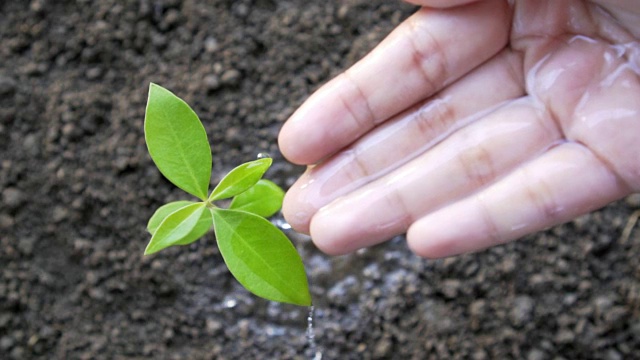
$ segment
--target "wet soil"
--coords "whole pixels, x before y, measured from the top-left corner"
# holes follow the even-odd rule
[[[299,0],[178,1],[172,0],[87,1],[3,0],[0,9],[0,359],[308,359],[306,333],[308,309],[268,302],[249,295],[229,276],[211,234],[191,246],[171,249],[150,257],[141,256],[149,236],[143,230],[148,218],[161,203],[186,197],[160,176],[146,153],[142,129],[148,83],[152,81],[169,88],[192,105],[205,124],[214,152],[214,181],[238,163],[252,159],[260,152],[269,152],[277,163],[267,176],[288,187],[301,170],[283,161],[275,141],[283,121],[314,89],[366,53],[415,8],[393,0],[359,0],[310,2]],[[435,261],[414,257],[401,239],[345,257],[328,257],[317,251],[306,237],[291,234],[308,269],[316,306],[315,339],[325,359],[631,359],[640,355],[640,229],[623,230],[640,206],[640,197],[632,196],[597,212],[515,243],[476,254]]]

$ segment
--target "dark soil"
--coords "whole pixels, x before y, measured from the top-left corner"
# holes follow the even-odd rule
[[[268,177],[287,187],[301,170],[283,161],[275,141],[283,121],[314,89],[366,53],[415,8],[390,0],[309,1],[297,0],[222,0],[209,2],[166,0],[32,0],[0,0],[0,359],[307,359],[306,308],[271,303],[247,294],[229,275],[211,235],[189,247],[173,248],[151,257],[141,256],[149,237],[145,232],[146,220],[160,204],[186,196],[161,177],[146,153],[142,130],[148,84],[152,81],[169,88],[192,105],[203,121],[214,149],[214,181],[238,163],[252,159],[260,152],[268,152],[277,160]],[[435,261],[421,260],[410,253],[401,239],[350,256],[331,258],[318,252],[307,238],[291,235],[306,263],[316,305],[316,339],[324,359],[631,359],[640,355],[640,231],[637,225],[626,238],[622,231],[640,206],[640,197],[632,196],[603,210],[518,242],[477,254]]]

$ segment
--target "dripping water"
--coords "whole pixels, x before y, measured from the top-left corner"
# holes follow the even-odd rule
[[[307,325],[306,336],[308,345],[307,354],[311,360],[322,360],[322,352],[318,348],[315,339],[315,334],[313,322],[314,318],[314,313],[315,309],[312,304],[309,308],[309,312],[307,318]],[[280,216],[271,222],[283,231],[291,230],[291,227],[285,219]],[[272,158],[268,153],[261,152],[257,154],[257,159]]]
[[[319,350],[315,341],[315,333],[313,323],[314,314],[314,310],[315,310],[313,305],[309,306],[309,311],[307,319],[307,326],[306,335],[308,344],[308,348],[307,352],[310,359],[313,360],[322,360],[322,352]]]

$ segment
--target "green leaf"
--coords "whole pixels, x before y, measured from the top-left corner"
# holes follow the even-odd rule
[[[147,225],[147,229],[150,234],[153,235],[158,227],[165,218],[172,213],[177,210],[186,206],[195,203],[190,201],[176,201],[165,204],[159,207],[149,220]]]
[[[248,290],[258,296],[271,300],[305,306],[311,305],[311,299],[304,267],[301,259],[296,250],[288,238],[269,221],[257,215],[242,211],[215,208],[211,210],[214,222],[214,228],[219,248],[224,260],[234,277]]]
[[[277,184],[265,179],[260,179],[254,186],[242,193],[234,197],[229,207],[231,209],[240,210],[250,212],[263,217],[270,217],[278,211],[280,210],[284,196],[284,192]]]
[[[206,207],[205,203],[200,202],[188,205],[173,212],[164,219],[154,233],[145,251],[145,255],[151,254],[173,245],[177,245],[187,237],[194,229],[198,224]]]
[[[210,212],[205,210],[202,214],[196,225],[191,232],[181,239],[174,244],[177,245],[188,245],[196,241],[206,234],[212,226],[213,222],[212,217]]]
[[[175,201],[164,205],[157,209],[156,211],[149,221],[146,229],[153,235],[158,227],[167,216],[181,208],[191,204],[195,204],[195,202],[187,201]],[[193,230],[182,239],[175,243],[175,245],[187,245],[197,240],[206,234],[212,225],[212,218],[209,211],[203,211],[202,215]]]
[[[257,183],[271,165],[272,163],[272,158],[263,158],[242,164],[230,171],[220,182],[213,191],[209,197],[209,201],[214,201],[229,198],[239,194],[247,190]]]
[[[162,174],[175,185],[187,192],[201,199],[206,201],[211,173],[212,155],[204,127],[193,110],[182,100],[167,90],[158,85],[152,83],[150,87],[144,126],[146,143],[151,157]]]

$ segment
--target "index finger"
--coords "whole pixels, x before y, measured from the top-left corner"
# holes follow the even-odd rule
[[[374,50],[352,67],[325,85],[315,93],[295,112],[284,126],[279,137],[280,152],[291,161],[300,164],[313,164],[343,148],[380,123],[417,102],[432,95],[488,59],[502,49],[508,40],[510,15],[507,1],[493,0],[442,10],[423,8],[409,18],[395,30]]]

